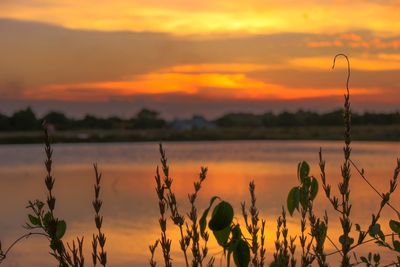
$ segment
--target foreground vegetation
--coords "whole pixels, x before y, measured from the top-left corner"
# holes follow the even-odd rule
[[[400,171],[400,160],[396,160],[393,175],[389,180],[387,192],[380,193],[369,181],[363,169],[354,164],[351,155],[352,131],[349,87],[350,67],[348,65],[348,75],[343,114],[344,126],[343,164],[340,166],[342,179],[337,186],[337,190],[330,184],[325,172],[325,164],[322,149],[319,154],[319,179],[313,176],[308,162],[300,161],[297,168],[297,183],[288,193],[286,208],[282,208],[282,215],[277,218],[275,251],[266,251],[265,238],[266,221],[259,218],[259,211],[256,205],[256,187],[253,182],[249,182],[250,206],[243,202],[241,206],[241,211],[245,225],[240,225],[235,219],[234,209],[231,204],[223,200],[223,196],[213,196],[208,206],[199,213],[196,202],[207,175],[207,168],[201,167],[198,180],[194,182],[193,192],[188,195],[190,211],[182,212],[173,189],[173,181],[165,149],[160,145],[161,166],[156,169],[155,179],[159,213],[160,237],[149,246],[150,254],[149,266],[157,266],[157,250],[161,256],[160,264],[169,267],[175,263],[171,256],[172,245],[180,247],[185,266],[216,266],[215,258],[209,254],[208,245],[211,238],[215,239],[223,252],[227,267],[233,264],[239,267],[250,266],[265,266],[267,262],[271,266],[330,266],[329,258],[333,255],[339,255],[340,261],[332,265],[348,267],[362,264],[366,266],[400,266],[400,213],[390,201],[397,188]],[[48,199],[44,202],[39,200],[28,202],[28,211],[27,233],[3,250],[0,244],[0,263],[4,262],[10,250],[22,239],[34,235],[45,236],[49,242],[50,250],[58,265],[64,267],[70,266],[82,267],[86,264],[83,254],[83,237],[66,244],[63,238],[67,228],[66,222],[54,215],[56,199],[53,193],[54,179],[52,175],[52,150],[47,128],[45,126],[45,149],[46,155],[45,166],[47,173],[45,180]],[[352,216],[352,195],[350,189],[352,175],[359,175],[379,197],[377,212],[371,215],[370,224],[362,226],[356,223]],[[102,230],[103,218],[100,213],[102,204],[100,197],[101,185],[101,175],[94,164],[95,181],[93,206],[96,231],[92,239],[92,265],[107,266],[106,237]],[[381,259],[379,254],[356,255],[353,249],[371,242],[392,252],[393,258]],[[315,210],[315,198],[321,192],[331,204],[336,214],[317,214]],[[389,208],[395,213],[389,223],[390,233],[384,233],[380,224],[382,209]],[[289,234],[286,209],[291,216],[299,216],[300,233]],[[329,229],[329,222],[337,214],[341,227],[339,236],[331,236]],[[179,240],[171,240],[168,236],[171,227],[178,227],[180,235]],[[325,248],[327,241],[336,249],[328,253]],[[347,57],[340,54],[335,57],[334,66],[337,56],[344,56],[349,64]]]

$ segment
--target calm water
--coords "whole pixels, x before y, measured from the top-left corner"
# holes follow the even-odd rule
[[[90,253],[90,241],[95,229],[91,204],[94,178],[92,163],[97,162],[103,174],[103,197],[104,231],[107,236],[107,249],[110,267],[135,266],[148,266],[148,246],[159,236],[157,200],[154,191],[154,172],[159,160],[157,143],[118,144],[70,144],[54,146],[54,168],[56,204],[56,215],[68,221],[68,233],[65,240],[71,240],[75,235],[85,236],[86,251]],[[342,142],[282,141],[248,141],[244,142],[210,142],[166,143],[165,146],[171,167],[171,175],[174,179],[174,187],[183,211],[187,211],[187,193],[192,191],[192,183],[196,180],[201,166],[208,166],[209,174],[199,197],[199,206],[202,211],[212,195],[218,195],[232,203],[240,221],[240,202],[248,199],[248,182],[255,180],[261,218],[267,219],[268,260],[271,259],[276,217],[280,212],[282,204],[286,202],[287,191],[297,183],[296,172],[298,162],[305,159],[312,165],[312,173],[319,178],[318,159],[318,150],[322,146],[327,164],[326,168],[329,181],[336,184],[340,176],[340,165],[342,161]],[[45,173],[43,165],[44,153],[41,145],[8,145],[0,147],[0,238],[4,249],[17,237],[24,233],[22,226],[26,219],[26,204],[28,200],[45,199],[44,177]],[[396,163],[396,158],[400,156],[400,143],[358,143],[353,145],[353,160],[365,169],[367,175],[380,191],[386,191]],[[8,267],[25,266],[55,266],[53,259],[48,254],[47,241],[39,237],[34,237],[23,242],[14,249],[2,266]],[[377,211],[379,198],[362,182],[359,176],[353,173],[352,184],[354,221],[366,226],[370,219],[371,213]],[[329,235],[333,237],[338,233],[338,218],[320,193],[316,201],[321,208],[319,215],[324,208],[331,214]],[[289,219],[290,228],[295,236],[299,219],[297,215]],[[182,264],[176,241],[173,256],[177,266]],[[382,224],[387,225],[387,218],[393,215],[390,210],[385,210]],[[210,253],[220,258],[220,251],[213,244]],[[398,206],[400,200],[398,193],[392,201]],[[177,237],[176,229],[171,227],[170,234]],[[86,259],[90,263],[89,254]],[[328,244],[328,250],[333,249]]]

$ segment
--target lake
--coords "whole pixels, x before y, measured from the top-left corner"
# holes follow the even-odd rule
[[[158,218],[158,203],[156,198],[154,177],[159,158],[157,143],[112,143],[108,144],[54,144],[54,167],[56,206],[55,215],[66,220],[68,227],[65,240],[70,241],[73,237],[84,235],[87,266],[91,265],[91,237],[95,230],[92,207],[94,175],[92,163],[97,162],[103,174],[101,198],[105,201],[101,212],[104,216],[103,230],[107,237],[108,265],[112,267],[148,266],[149,253],[148,246],[159,237]],[[181,213],[188,212],[187,194],[193,191],[193,182],[197,180],[201,165],[210,169],[199,195],[198,206],[201,213],[213,195],[217,195],[233,204],[237,220],[241,223],[240,202],[249,202],[248,185],[253,179],[256,185],[257,204],[260,210],[260,217],[267,220],[267,262],[272,258],[275,235],[276,221],[290,189],[297,184],[297,163],[303,160],[310,162],[312,174],[319,179],[318,152],[321,146],[325,158],[328,181],[337,193],[336,185],[340,178],[340,165],[343,161],[342,142],[330,141],[234,141],[230,142],[188,142],[164,144],[170,164],[170,173],[174,180],[173,188],[179,200]],[[4,249],[14,240],[26,231],[22,227],[27,219],[27,201],[37,199],[46,200],[45,184],[44,153],[42,145],[2,145],[0,149],[0,238]],[[365,172],[370,181],[382,192],[386,192],[396,164],[396,158],[400,157],[400,144],[387,142],[354,142],[352,154],[354,160]],[[47,240],[41,237],[31,237],[16,246],[1,266],[8,267],[27,266],[40,267],[55,266],[55,262],[49,254]],[[365,228],[368,224],[372,214],[378,210],[380,199],[352,168],[351,192],[353,223],[359,223]],[[338,216],[328,204],[321,189],[316,199],[317,213],[322,216],[325,208],[329,215],[329,234],[338,244],[339,223]],[[174,238],[172,255],[176,266],[182,266],[182,257],[178,249],[178,233],[176,227],[169,223],[168,233]],[[299,213],[292,217],[288,216],[289,234],[298,235]],[[387,229],[388,220],[396,215],[387,207],[383,213],[382,225]],[[215,255],[218,267],[222,251],[212,242],[209,254]],[[366,246],[357,251],[364,253],[368,250],[386,252],[373,246]],[[392,201],[393,205],[398,206],[400,199],[397,192]],[[328,252],[334,250],[330,244],[326,243]],[[384,262],[392,258],[384,257]]]

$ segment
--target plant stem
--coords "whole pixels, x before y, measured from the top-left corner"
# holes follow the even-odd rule
[[[17,239],[7,248],[5,252],[0,255],[0,263],[5,259],[7,255],[15,245],[21,241],[21,240],[26,239],[33,235],[38,235],[43,236],[47,238],[50,236],[44,233],[33,232],[29,232],[29,233],[23,235]]]

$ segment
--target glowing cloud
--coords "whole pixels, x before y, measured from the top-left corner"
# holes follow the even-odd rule
[[[343,94],[343,88],[330,88],[322,90],[315,88],[304,88],[300,89],[292,88],[288,88],[282,85],[274,84],[249,77],[246,73],[257,70],[264,70],[265,66],[259,65],[237,64],[211,65],[213,64],[203,65],[198,66],[194,65],[179,65],[161,71],[133,77],[130,80],[87,83],[67,84],[52,85],[41,88],[34,94],[25,96],[29,98],[37,98],[38,95],[45,98],[66,99],[73,99],[78,100],[82,98],[94,100],[106,100],[113,97],[133,97],[136,95],[183,94],[198,95],[202,97],[233,99],[253,99],[257,100],[266,99],[282,99],[286,100],[313,97],[338,96]],[[380,91],[377,89],[368,89],[356,88],[352,90],[352,94],[374,94]]]

